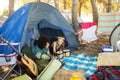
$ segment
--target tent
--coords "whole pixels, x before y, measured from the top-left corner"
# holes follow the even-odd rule
[[[117,48],[116,43],[119,39],[120,41],[120,22],[113,30],[110,35],[110,42],[111,46],[113,46],[114,51],[117,51]]]
[[[60,13],[57,9],[50,5],[46,3],[41,3],[33,2],[25,5],[12,14],[0,28],[0,36],[7,40],[7,41],[12,42],[20,42],[21,44],[21,48],[26,44],[28,44],[32,42],[30,41],[36,39],[42,34],[50,35],[50,38],[53,38],[57,36],[64,36],[68,45],[67,46],[68,48],[73,49],[77,49],[80,45],[77,39],[77,38],[74,33],[75,33],[74,29],[72,27],[65,19]],[[4,47],[6,48],[4,50],[5,50],[9,53],[11,51],[13,51],[9,48]],[[0,48],[3,51],[3,47],[0,47]]]

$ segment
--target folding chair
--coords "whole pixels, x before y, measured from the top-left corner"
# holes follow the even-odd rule
[[[81,44],[86,44],[86,45],[89,49],[93,49],[94,48],[90,45],[91,43],[96,41],[96,47],[97,49],[98,40],[97,31],[97,27],[96,23],[92,22],[85,22],[87,23],[82,23],[81,26],[81,34],[82,34],[80,38],[81,42],[80,40]]]
[[[12,71],[13,71],[18,74],[21,75],[22,72],[19,64],[21,63],[17,60],[17,53],[13,51],[13,52],[9,54],[5,53],[0,53],[0,66],[3,67],[1,66],[6,66],[10,69],[8,71],[3,73],[3,74],[0,78],[0,80],[5,80]],[[11,45],[17,48],[20,53],[20,43],[10,43]],[[8,47],[8,44],[6,43],[0,43],[0,48],[1,46],[4,50],[4,47]],[[15,67],[18,67],[19,71],[15,70]]]

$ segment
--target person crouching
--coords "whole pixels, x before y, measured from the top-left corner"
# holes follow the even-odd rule
[[[50,54],[49,48],[50,44],[49,45],[50,40],[48,36],[39,36],[41,37],[37,40],[35,40],[34,45],[35,45],[34,50],[36,54],[35,56],[39,59],[51,60],[50,59],[54,57]]]

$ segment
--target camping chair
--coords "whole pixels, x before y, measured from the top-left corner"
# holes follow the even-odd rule
[[[8,75],[13,71],[18,74],[21,75],[21,71],[22,72],[19,64],[21,63],[17,60],[17,53],[13,51],[13,53],[9,54],[2,53],[2,55],[0,52],[0,65],[1,67],[4,66],[8,67],[9,69],[5,72],[3,74],[0,78],[0,80],[5,80]],[[19,51],[20,53],[20,43],[9,43],[13,46],[16,47]],[[8,47],[8,44],[6,43],[0,43],[0,47],[4,47],[2,48],[7,47]],[[17,70],[14,68],[19,68]],[[18,70],[19,70],[19,71],[18,72]]]
[[[96,23],[92,22],[85,22],[87,23],[82,23],[81,26],[81,30],[82,34],[80,38],[81,45],[82,44],[86,44],[86,45],[89,49],[93,49],[94,48],[90,45],[91,43],[96,41],[96,47],[97,49],[98,40],[97,31],[97,27]]]

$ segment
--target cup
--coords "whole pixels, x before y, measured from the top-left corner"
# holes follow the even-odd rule
[[[64,52],[64,56],[68,57],[69,55],[70,57],[70,50],[68,49],[64,49],[63,52]]]

